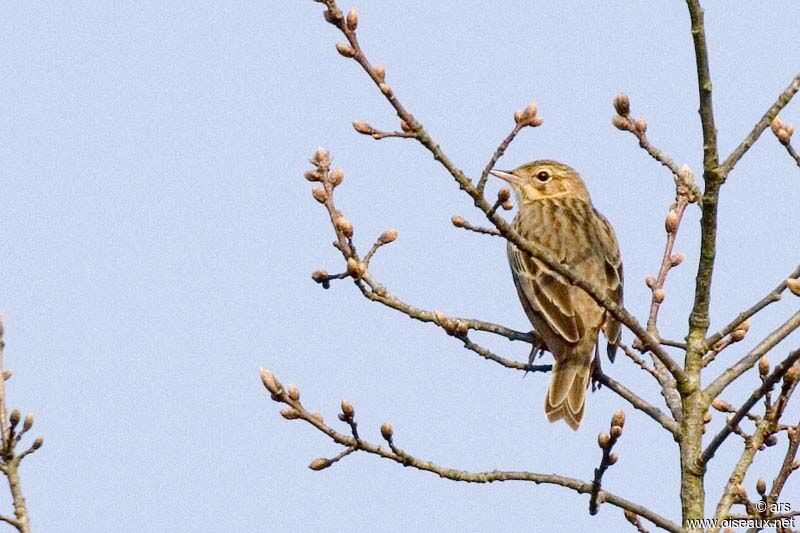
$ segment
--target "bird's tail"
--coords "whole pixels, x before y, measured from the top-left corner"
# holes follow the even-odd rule
[[[545,401],[545,413],[549,421],[553,422],[563,419],[573,430],[577,430],[583,417],[585,402],[585,393],[588,383],[590,371],[589,365],[574,364],[555,362],[552,370],[550,383]]]

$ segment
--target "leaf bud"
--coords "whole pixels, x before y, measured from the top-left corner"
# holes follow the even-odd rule
[[[625,414],[623,410],[617,409],[614,413],[612,417],[611,424],[613,426],[619,426],[620,428],[624,427],[625,419]]]
[[[786,285],[790,292],[796,296],[800,296],[800,280],[794,278],[790,278],[786,280]]]
[[[527,125],[531,127],[537,127],[543,124],[543,118],[539,116],[533,116],[535,117],[531,117],[527,122]]]
[[[325,458],[317,458],[311,462],[308,466],[311,470],[318,471],[322,470],[330,466],[331,464],[329,460]]]
[[[388,244],[396,240],[398,236],[398,230],[393,228],[392,229],[388,229],[383,232],[380,236],[378,240],[383,245]]]
[[[277,395],[282,392],[282,386],[278,380],[274,376],[271,372],[264,368],[260,368],[260,374],[263,384],[268,391],[273,394]]]
[[[610,441],[610,436],[609,434],[605,432],[601,432],[598,436],[598,446],[601,448],[605,449],[609,445]]]
[[[759,374],[762,378],[766,378],[770,368],[768,359],[763,355],[759,360],[758,364],[758,368]]]
[[[609,454],[608,460],[608,464],[610,465],[614,465],[618,460],[618,454],[615,452],[613,452]]]
[[[670,259],[670,263],[672,267],[675,267],[679,265],[684,261],[685,257],[684,253],[679,252],[678,253],[671,256]]]
[[[38,450],[43,444],[43,437],[39,436],[37,436],[34,441],[31,447],[34,450]]]
[[[636,130],[637,131],[642,134],[646,133],[647,129],[647,121],[643,118],[639,118],[635,120],[634,126]]]
[[[355,50],[349,44],[345,43],[337,43],[336,48],[339,54],[347,58],[351,58],[355,56]]]
[[[290,384],[287,388],[287,394],[291,400],[295,401],[299,401],[300,397],[300,392],[298,387],[292,384]]]
[[[384,65],[380,64],[376,65],[375,65],[374,69],[375,73],[381,82],[385,82],[385,76],[386,74]]]
[[[679,215],[674,209],[670,209],[665,221],[665,229],[667,233],[671,233],[675,232],[678,226],[679,222]]]
[[[663,289],[658,288],[654,290],[653,291],[653,300],[657,303],[662,303],[665,297],[665,293]]]
[[[314,170],[309,170],[304,173],[304,175],[305,179],[311,182],[316,182],[321,180],[321,177],[318,171]]]
[[[393,92],[391,88],[388,84],[384,83],[379,83],[379,87],[384,96],[391,98],[393,96]]]
[[[497,202],[502,203],[503,203],[510,199],[510,191],[507,187],[503,187],[498,190],[497,197]]]
[[[311,160],[312,164],[319,166],[327,167],[330,163],[330,152],[326,148],[320,147],[314,152]]]
[[[25,418],[23,422],[23,432],[26,432],[32,428],[34,419],[32,413],[28,413]]]
[[[342,413],[346,419],[352,419],[354,415],[354,408],[350,402],[346,400],[341,400],[341,409]]]
[[[622,427],[617,425],[612,425],[610,429],[610,437],[614,439],[618,439],[621,436],[622,432]]]
[[[393,438],[393,427],[389,422],[385,422],[381,425],[380,429],[382,437],[386,440],[389,441]]]
[[[330,184],[335,187],[342,183],[344,177],[344,173],[343,169],[337,167],[330,172],[329,179]]]
[[[20,420],[21,416],[20,411],[16,409],[14,409],[10,414],[9,419],[11,427],[11,429],[14,429],[18,424]]]
[[[647,287],[652,289],[656,284],[656,278],[651,275],[649,275],[645,278],[645,282],[647,286]]]
[[[766,482],[763,478],[759,477],[756,484],[756,488],[758,493],[763,496],[766,492]]]
[[[614,107],[617,113],[622,116],[627,116],[630,112],[630,102],[628,96],[623,93],[619,93],[614,100]]]
[[[626,118],[619,115],[615,115],[612,119],[612,124],[618,129],[624,131],[630,129],[630,120]]]
[[[324,203],[328,200],[328,195],[323,187],[316,186],[312,188],[312,194],[315,200],[320,203]]]
[[[715,398],[711,404],[713,408],[721,412],[734,412],[734,408],[731,404],[720,398]]]
[[[286,408],[279,411],[282,417],[287,420],[293,420],[299,418],[299,413],[296,409],[292,408]]]
[[[350,9],[347,14],[346,19],[347,28],[351,31],[355,31],[357,27],[358,23],[358,15],[356,9]]]
[[[466,220],[460,216],[458,215],[452,215],[451,220],[452,224],[456,227],[464,227],[466,224]]]
[[[339,217],[335,219],[335,227],[337,231],[341,232],[344,236],[349,238],[353,236],[353,227],[350,221],[343,217]]]
[[[361,120],[357,120],[352,123],[354,129],[359,133],[368,135],[373,133],[374,131],[373,127],[366,122]]]
[[[312,280],[318,283],[322,283],[326,281],[328,279],[328,275],[327,271],[323,270],[317,270],[313,272],[311,276]]]

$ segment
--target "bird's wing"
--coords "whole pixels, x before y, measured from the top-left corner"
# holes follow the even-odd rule
[[[568,343],[576,343],[582,336],[583,332],[582,321],[575,311],[572,299],[572,286],[541,262],[519,250],[516,246],[509,242],[507,247],[507,251],[516,286],[521,296],[534,311],[541,315],[553,331]]]
[[[623,269],[618,244],[612,227],[605,217],[595,210],[594,224],[596,237],[595,241],[604,260],[605,278],[605,287],[608,295],[618,304],[623,305]],[[608,314],[604,327],[604,334],[609,342],[608,351],[609,356],[613,361],[613,356],[616,349],[615,343],[620,339],[621,329],[619,322]]]

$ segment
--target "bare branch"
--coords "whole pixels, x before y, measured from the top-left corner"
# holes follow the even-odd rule
[[[614,104],[617,115],[613,117],[612,122],[615,127],[623,131],[628,131],[634,135],[639,141],[639,146],[645,150],[652,158],[667,168],[676,176],[679,172],[679,167],[670,157],[650,143],[646,135],[647,127],[647,123],[644,118],[634,119],[630,113],[630,102],[628,96],[624,94],[619,94],[615,97]]]
[[[273,400],[287,405],[290,409],[288,418],[302,420],[326,435],[334,442],[346,448],[361,451],[387,459],[407,467],[434,473],[444,479],[473,483],[487,483],[509,481],[525,481],[537,484],[552,484],[570,489],[580,494],[592,494],[592,484],[580,480],[559,475],[520,471],[506,471],[496,470],[481,472],[472,472],[440,466],[430,461],[418,458],[397,447],[393,440],[393,428],[386,422],[381,428],[381,433],[389,445],[389,449],[338,432],[323,422],[322,417],[308,412],[299,400],[299,394],[293,400],[273,375],[262,368],[261,375],[263,384],[271,394]],[[650,521],[665,530],[676,533],[682,532],[680,526],[649,509],[602,489],[597,496],[598,502],[604,502],[629,511]],[[317,459],[310,465],[312,469],[320,470],[333,464],[331,459]]]
[[[746,138],[734,150],[723,163],[720,170],[724,180],[730,172],[745,153],[747,152],[782,109],[786,106],[800,89],[800,74],[797,74],[791,82],[773,104],[756,124]],[[800,166],[800,159],[795,158]]]
[[[462,217],[454,215],[451,220],[453,226],[477,233],[482,234],[493,236],[501,236],[500,232],[494,228],[488,228],[474,225],[470,223]]]
[[[635,408],[646,414],[658,423],[673,435],[677,439],[680,433],[680,429],[677,423],[662,411],[637,395],[629,389],[606,374],[596,364],[592,376],[594,380],[612,390],[628,402]]]
[[[589,504],[589,513],[593,516],[597,514],[599,509],[599,495],[603,476],[608,468],[617,462],[619,456],[611,450],[621,435],[625,420],[625,416],[623,410],[617,410],[614,414],[611,421],[609,433],[601,432],[598,436],[598,444],[602,451],[602,455],[600,464],[594,471],[594,477],[592,483],[592,487]]]
[[[732,382],[742,374],[757,363],[760,358],[767,353],[794,330],[800,327],[800,311],[798,311],[785,322],[761,341],[755,348],[733,365],[728,368],[710,384],[706,388],[703,393],[710,401],[719,396],[722,391]]]
[[[719,447],[730,434],[735,426],[738,425],[745,416],[762,397],[773,387],[800,358],[800,349],[792,352],[779,364],[775,368],[757,389],[756,388],[747,400],[728,421],[726,424],[712,440],[703,452],[700,459],[701,464],[704,465],[713,457]]]
[[[781,299],[781,295],[787,286],[786,280],[784,280],[770,292],[748,309],[741,313],[723,328],[706,339],[706,345],[712,346],[724,337],[732,332],[740,326],[744,322],[769,305]],[[800,265],[798,265],[793,272],[788,275],[787,279],[800,277]]]
[[[507,136],[503,140],[497,148],[487,164],[481,173],[477,187],[480,192],[483,193],[487,182],[490,171],[492,170],[497,162],[504,154],[507,148],[517,135],[526,125],[524,122],[519,121],[515,121],[515,126]]]

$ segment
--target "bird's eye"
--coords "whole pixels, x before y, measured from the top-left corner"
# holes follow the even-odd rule
[[[541,183],[545,183],[550,180],[551,176],[549,172],[543,170],[543,171],[538,172],[536,175],[536,179]]]

